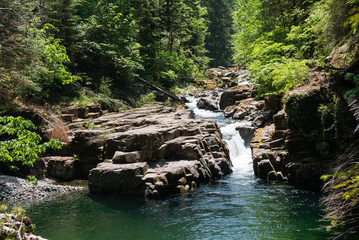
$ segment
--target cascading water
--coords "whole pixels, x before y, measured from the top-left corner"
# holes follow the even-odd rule
[[[303,239],[326,239],[328,235],[325,230],[319,228],[318,218],[320,219],[321,210],[318,204],[318,195],[313,193],[296,189],[289,185],[283,184],[269,185],[254,177],[251,161],[251,150],[246,147],[237,129],[248,122],[233,122],[224,118],[222,113],[199,110],[196,106],[197,99],[189,97],[188,107],[194,111],[196,118],[209,118],[217,121],[221,129],[222,135],[230,150],[230,156],[233,163],[233,173],[225,178],[203,186],[194,191],[178,196],[157,200],[149,200],[127,197],[92,196],[85,193],[77,193],[31,206],[27,212],[37,226],[36,230],[38,234],[51,240],[60,240],[137,239],[141,240],[158,239],[183,239],[190,240],[207,239],[280,240]]]
[[[188,97],[189,103],[187,103],[188,108],[194,112],[196,118],[201,119],[215,119],[218,123],[221,129],[222,137],[225,141],[229,149],[231,161],[232,161],[234,173],[235,174],[239,171],[242,173],[246,173],[251,174],[252,170],[251,161],[251,152],[250,148],[246,148],[244,142],[237,129],[242,126],[250,124],[248,122],[244,121],[239,122],[239,121],[232,122],[224,117],[222,112],[215,112],[203,110],[197,108],[196,104],[199,99],[200,98]]]

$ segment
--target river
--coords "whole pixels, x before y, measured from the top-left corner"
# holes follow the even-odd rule
[[[196,99],[191,98],[188,107],[194,110],[197,118],[207,118],[216,119],[221,128],[223,136],[228,145],[233,165],[233,173],[225,178],[200,187],[195,191],[172,197],[153,200],[131,197],[90,196],[87,192],[75,193],[27,206],[27,213],[36,225],[36,233],[51,240],[76,240],[139,239],[189,239],[241,239],[245,240],[266,239],[280,240],[297,239],[325,239],[329,236],[320,226],[321,210],[319,203],[319,195],[315,193],[297,189],[287,184],[267,184],[254,177],[251,162],[251,150],[245,147],[244,142],[234,128],[247,122],[231,122],[223,117],[223,113],[216,113],[197,109],[195,105]]]

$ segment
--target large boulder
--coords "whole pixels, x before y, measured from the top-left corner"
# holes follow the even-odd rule
[[[215,100],[211,98],[207,97],[208,98],[200,98],[197,103],[197,107],[200,109],[208,110],[213,111],[219,110],[218,109],[217,104]]]
[[[252,139],[254,135],[256,128],[252,126],[241,126],[236,128],[236,130],[238,130],[240,135],[244,141],[246,147],[249,147]]]
[[[30,174],[38,178],[39,179],[43,179],[47,177],[56,179],[62,181],[67,181],[75,179],[78,175],[78,161],[74,157],[53,156],[49,157],[44,157],[39,160],[35,162],[32,168],[30,168]]]
[[[47,168],[47,176],[50,177],[66,181],[74,179],[77,176],[76,161],[73,157],[65,157],[54,156],[50,157],[46,157],[42,159],[46,162]]]
[[[105,162],[99,164],[96,168],[92,169],[89,176],[89,190],[93,193],[113,193],[134,194],[138,195],[144,192],[145,188],[145,184],[142,180],[142,178],[149,167],[147,163],[118,164],[113,164],[110,162]]]
[[[238,101],[249,98],[253,95],[252,94],[253,88],[248,84],[243,84],[229,89],[222,94],[220,100],[219,105],[221,110],[223,110],[228,106],[235,105],[237,101]]]

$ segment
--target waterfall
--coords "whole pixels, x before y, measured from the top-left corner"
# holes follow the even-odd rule
[[[222,127],[221,126],[221,130],[223,138],[227,144],[230,153],[230,157],[233,164],[234,171],[245,172],[246,172],[250,173],[252,169],[251,161],[252,163],[251,154],[251,149],[245,147],[244,141],[240,135],[237,129],[239,127],[243,125],[243,123],[241,122],[235,122],[229,124]]]
[[[240,135],[237,128],[243,126],[249,123],[245,121],[233,121],[224,117],[222,112],[214,112],[206,110],[198,109],[196,104],[199,98],[192,97],[188,97],[189,102],[187,105],[189,109],[193,110],[196,119],[212,119],[217,121],[220,127],[223,138],[227,144],[230,154],[230,158],[232,162],[233,166],[233,170],[234,174],[239,173],[239,174],[252,175],[252,166],[251,149],[245,147],[244,141]]]

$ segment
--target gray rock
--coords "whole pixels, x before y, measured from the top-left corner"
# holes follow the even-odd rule
[[[237,128],[237,131],[238,129],[240,135],[244,141],[246,147],[249,147],[252,139],[254,135],[256,129],[254,127],[250,126],[242,126]]]
[[[139,161],[141,157],[141,153],[139,151],[131,152],[126,152],[116,151],[114,157],[112,158],[112,162],[115,164],[133,163],[135,163]]]
[[[235,105],[236,102],[241,100],[249,98],[252,96],[252,92],[253,88],[249,85],[243,84],[244,85],[237,86],[229,89],[222,94],[220,100],[219,105],[221,110],[223,110],[228,106]]]
[[[200,98],[197,103],[197,107],[200,109],[208,110],[213,111],[219,110],[218,109],[217,104],[215,100],[211,98]]]
[[[99,164],[89,174],[89,188],[92,193],[108,193],[141,195],[151,197],[177,194],[191,189],[192,184],[197,186],[205,183],[212,179],[220,178],[232,172],[228,149],[222,139],[217,122],[210,120],[199,120],[189,119],[189,110],[179,109],[173,112],[171,108],[163,109],[153,108],[155,109],[140,109],[130,114],[121,114],[107,115],[93,121],[101,123],[96,136],[88,134],[91,144],[102,147],[105,158],[112,159]],[[107,129],[114,130],[106,134],[104,133]]]

